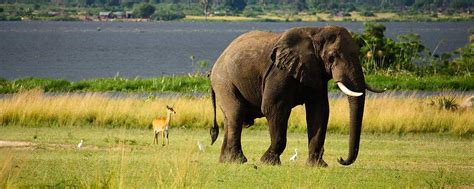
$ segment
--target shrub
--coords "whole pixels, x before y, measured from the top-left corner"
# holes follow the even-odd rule
[[[459,55],[459,57],[450,62],[448,66],[450,70],[451,70],[456,74],[461,74],[470,75],[471,72],[474,71],[474,42],[471,42],[464,47],[456,50],[454,53]]]
[[[133,12],[136,17],[143,18],[148,18],[155,13],[156,8],[152,5],[144,3],[145,4],[140,4],[135,8]]]
[[[152,19],[157,20],[167,21],[171,20],[175,20],[185,18],[186,15],[181,11],[177,10],[161,10],[156,12],[152,15]]]
[[[262,13],[261,9],[260,9],[256,7],[252,7],[248,6],[243,10],[242,15],[246,17],[256,17],[262,14]]]
[[[456,101],[455,97],[447,97],[441,96],[443,97],[437,97],[430,99],[430,105],[438,107],[438,109],[443,110],[449,110],[453,111],[458,109],[459,105],[456,102]]]
[[[387,70],[387,69],[399,71],[403,70],[412,71],[416,70],[413,62],[420,59],[420,53],[425,49],[421,42],[419,35],[415,34],[399,35],[398,37],[398,42],[384,36],[385,26],[381,24],[371,23],[364,24],[365,30],[363,34],[353,34],[353,36],[359,45],[360,49],[360,58],[365,70],[368,72],[375,72],[380,69]]]
[[[19,16],[12,16],[4,15],[0,15],[0,21],[21,21],[21,17]]]
[[[375,17],[375,14],[371,11],[364,10],[366,11],[362,11],[361,14],[362,16],[367,17]]]

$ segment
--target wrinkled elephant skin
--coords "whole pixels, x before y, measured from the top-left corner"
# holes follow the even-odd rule
[[[271,142],[270,146],[261,158],[262,162],[270,164],[280,164],[280,157],[286,146],[288,121],[292,108],[300,104],[305,104],[309,149],[307,163],[316,166],[328,166],[323,159],[324,145],[329,114],[328,91],[328,81],[333,78],[343,92],[348,95],[350,118],[349,155],[345,161],[340,157],[339,162],[344,165],[350,165],[356,160],[359,148],[360,134],[364,109],[366,84],[358,56],[359,52],[358,46],[345,28],[333,26],[324,27],[305,27],[293,28],[281,33],[276,33],[257,31],[248,32],[235,39],[224,51],[213,66],[210,76],[212,91],[211,95],[214,109],[214,124],[210,131],[213,144],[218,137],[218,127],[215,116],[217,104],[224,114],[224,138],[221,149],[220,162],[237,162],[242,163],[247,161],[241,147],[241,135],[243,127],[252,126],[255,118],[264,117],[268,120]]]

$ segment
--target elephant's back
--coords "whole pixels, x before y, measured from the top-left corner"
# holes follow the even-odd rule
[[[220,91],[219,88],[223,88],[220,90],[230,90],[230,86],[235,87],[246,100],[254,106],[259,106],[261,99],[261,95],[260,95],[263,76],[270,62],[270,55],[274,46],[275,42],[279,39],[280,35],[274,33],[258,31],[253,31],[243,34],[238,37],[228,46],[217,60],[213,67],[211,74],[211,83],[215,90],[217,95]]]
[[[230,46],[234,44],[238,44],[243,42],[245,43],[257,41],[259,42],[268,43],[273,41],[281,36],[281,33],[277,33],[262,31],[254,30],[256,31],[250,31],[243,34],[239,36],[235,39],[233,41],[229,46]]]
[[[241,35],[232,41],[229,45],[223,52],[216,62],[216,64],[238,64],[235,66],[243,66],[239,64],[253,64],[258,63],[265,60],[263,59],[268,57],[272,50],[275,43],[279,38],[280,34],[268,32],[260,31],[251,31]]]
[[[218,72],[221,74],[225,74],[228,76],[232,75],[237,74],[237,76],[246,76],[245,72],[251,73],[254,75],[258,72],[257,70],[263,69],[268,61],[271,52],[276,41],[279,39],[280,35],[275,33],[259,31],[252,31],[243,34],[238,37],[232,41],[229,45],[223,52],[217,60],[213,68],[212,72]]]

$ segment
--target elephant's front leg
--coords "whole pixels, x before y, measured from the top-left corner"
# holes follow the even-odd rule
[[[328,102],[327,95],[323,95],[324,97],[317,98],[315,101],[308,102],[305,104],[306,112],[306,116],[308,132],[308,140],[309,156],[307,162],[308,164],[316,166],[325,167],[327,166],[327,163],[323,160],[324,146],[325,139],[328,121],[329,113],[329,106]]]
[[[290,113],[291,109],[285,110],[288,108],[276,108],[274,112],[266,116],[268,120],[269,127],[271,140],[271,145],[265,153],[261,158],[261,162],[273,165],[277,165],[281,164],[280,156],[286,148],[287,136],[287,126]]]

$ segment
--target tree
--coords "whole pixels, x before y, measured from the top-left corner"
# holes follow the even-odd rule
[[[306,0],[295,0],[294,5],[295,5],[295,9],[298,11],[302,11],[307,9],[308,8],[307,5]]]
[[[95,2],[95,0],[86,0],[85,2],[86,6],[90,6],[94,4]]]
[[[241,11],[245,8],[246,4],[247,3],[243,0],[225,0],[224,2],[224,6],[230,8],[232,10]]]
[[[118,0],[110,0],[109,2],[109,6],[119,6],[120,5],[120,1]]]
[[[138,17],[145,18],[149,18],[155,12],[156,8],[154,6],[144,3],[146,4],[139,4],[134,10],[134,15]]]
[[[207,20],[207,17],[209,13],[210,5],[210,0],[199,0],[199,3],[202,9],[205,16],[205,20]]]
[[[452,1],[451,1],[450,5],[451,7],[456,9],[465,8],[469,8],[469,6],[473,6],[474,4],[473,5],[472,1],[468,0],[454,0]]]

